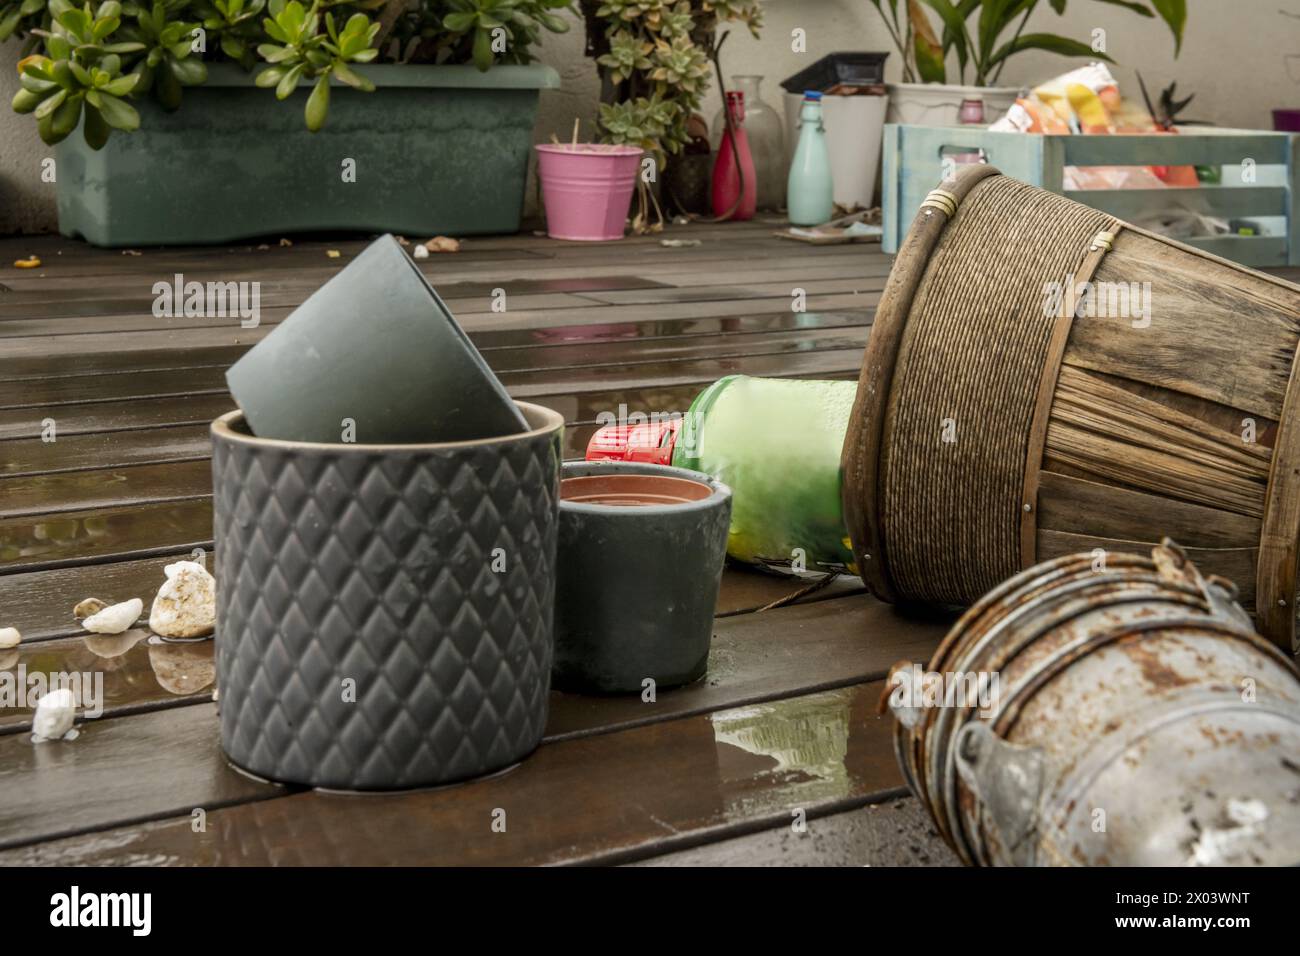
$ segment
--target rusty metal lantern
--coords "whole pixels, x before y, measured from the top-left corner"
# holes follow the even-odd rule
[[[895,748],[908,785],[926,806],[941,834],[966,863],[988,865],[1300,864],[1300,675],[1285,654],[1255,633],[1230,581],[1202,575],[1178,546],[1167,540],[1149,556],[1095,552],[1062,557],[1032,567],[993,589],[964,614],[938,648],[926,672],[954,682],[978,674],[993,692],[978,700],[951,693],[928,706],[900,693],[902,668],[891,673],[887,704],[896,717]]]

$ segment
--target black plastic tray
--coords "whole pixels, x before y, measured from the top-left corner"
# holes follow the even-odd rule
[[[811,65],[781,82],[780,86],[788,92],[822,91],[843,84],[847,85],[868,86],[883,83],[885,61],[889,52],[837,52],[826,55]]]

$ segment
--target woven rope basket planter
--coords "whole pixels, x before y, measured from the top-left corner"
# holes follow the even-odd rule
[[[1300,317],[1300,288],[1132,226],[982,165],[965,168],[923,204],[900,251],[877,312],[842,456],[844,509],[858,567],[872,591],[885,600],[969,604],[1009,576],[1042,560],[1094,549],[1142,552],[1171,535],[1202,570],[1235,580],[1263,635],[1294,651],[1300,502],[1300,386],[1292,386]]]

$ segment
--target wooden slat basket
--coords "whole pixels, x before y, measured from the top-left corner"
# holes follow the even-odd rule
[[[843,454],[845,514],[858,566],[872,590],[883,599],[967,605],[1018,570],[1060,555],[1096,549],[1099,563],[1111,552],[1147,550],[1169,535],[1206,571],[1238,583],[1242,605],[1255,608],[1260,632],[1288,650],[1295,650],[1300,489],[1300,388],[1293,380],[1300,321],[1300,287],[1123,223],[1109,215],[978,165],[966,167],[925,200],[899,253],[876,315]]]

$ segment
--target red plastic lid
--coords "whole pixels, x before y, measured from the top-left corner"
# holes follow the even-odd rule
[[[607,425],[598,429],[589,441],[585,457],[587,461],[608,460],[670,465],[681,422],[681,418],[672,418],[665,421],[657,421],[648,423]]]

